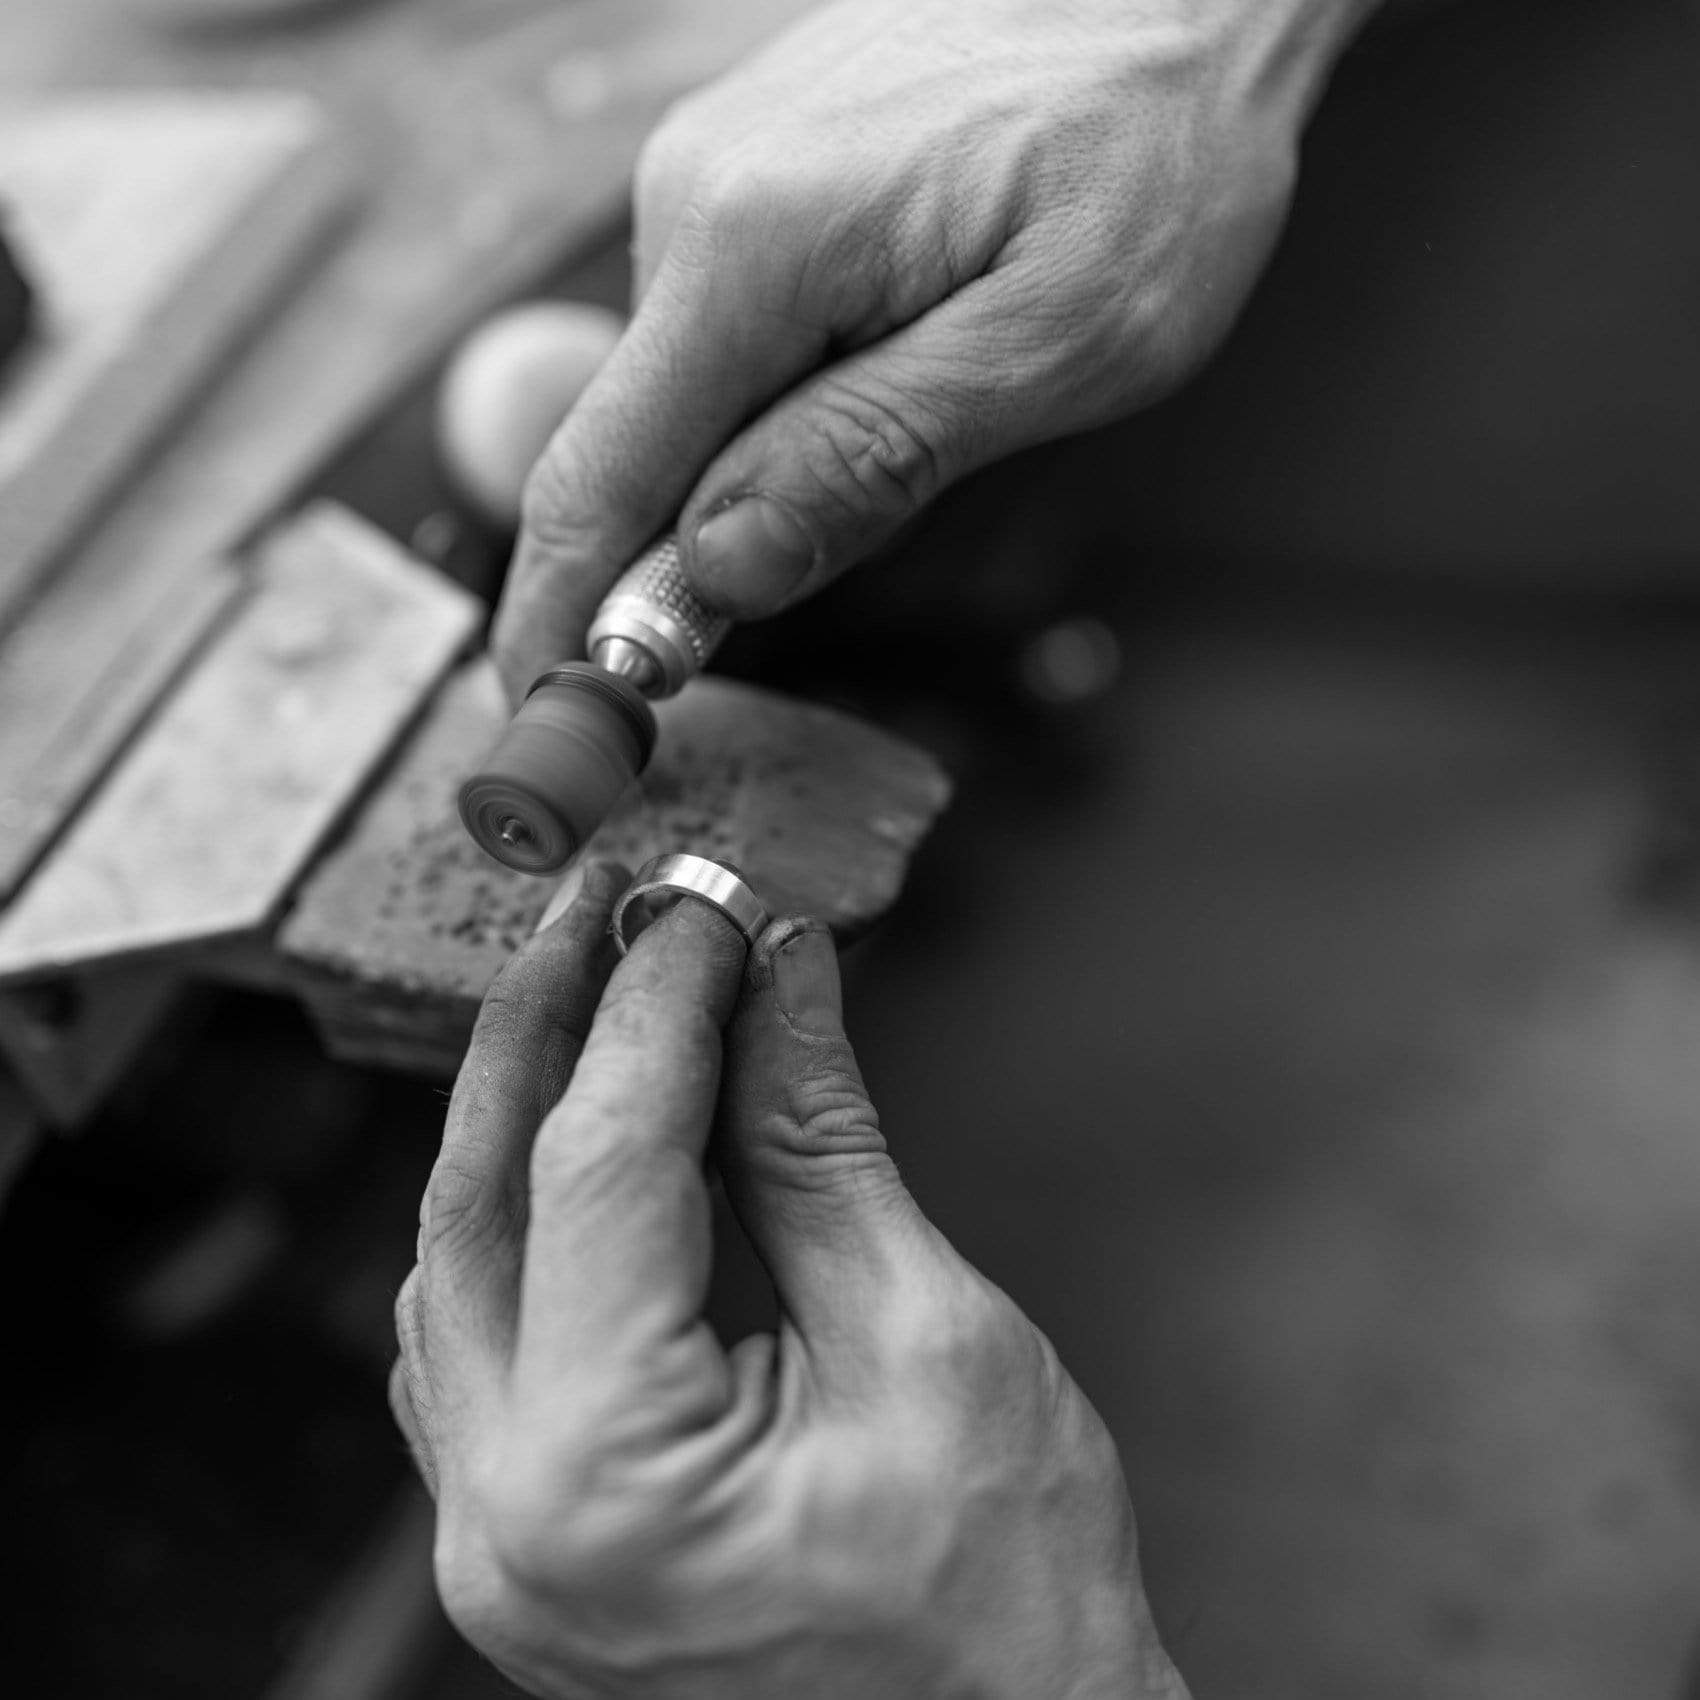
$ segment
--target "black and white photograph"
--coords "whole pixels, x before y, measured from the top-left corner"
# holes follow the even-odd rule
[[[1700,0],[0,0],[0,1694],[36,1700],[1700,1700]]]

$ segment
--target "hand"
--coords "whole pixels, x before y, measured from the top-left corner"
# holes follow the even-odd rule
[[[393,1404],[438,1503],[437,1576],[449,1615],[510,1677],[538,1695],[676,1700],[985,1696],[1024,1700],[1184,1700],[1185,1688],[1159,1646],[1140,1585],[1132,1513],[1112,1440],[1041,1334],[931,1228],[897,1178],[843,1031],[835,952],[818,925],[775,922],[752,953],[713,909],[687,900],[642,934],[627,959],[614,967],[606,930],[620,875],[594,870],[574,908],[513,961],[491,991],[463,1068],[422,1212],[418,1265],[400,1296]],[[701,1314],[710,1266],[709,1204],[702,1165],[719,1094],[716,1157],[734,1207],[772,1275],[783,1315],[778,1331],[723,1352]]]
[[[1118,418],[1160,398],[1204,361],[1240,311],[1276,239],[1293,185],[1298,135],[1327,70],[1371,0],[845,0],[823,8],[735,73],[677,106],[646,147],[635,184],[637,310],[623,340],[553,439],[528,484],[522,537],[493,638],[497,662],[516,697],[544,667],[581,653],[588,620],[617,572],[676,515],[685,567],[703,597],[742,619],[770,614],[817,589],[887,540],[948,483],[1015,450]]]

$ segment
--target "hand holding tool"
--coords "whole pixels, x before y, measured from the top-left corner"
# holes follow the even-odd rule
[[[539,676],[495,750],[460,790],[460,816],[474,840],[500,862],[526,873],[547,874],[562,868],[595,831],[650,759],[658,730],[649,702],[675,695],[706,663],[732,623],[700,600],[685,579],[675,540],[669,535],[640,556],[609,591],[587,633],[590,661],[565,663]]]

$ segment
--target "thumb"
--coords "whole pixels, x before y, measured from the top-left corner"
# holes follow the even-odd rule
[[[941,1240],[907,1192],[892,1161],[844,1030],[837,956],[830,933],[821,923],[790,920],[773,923],[751,952],[741,1002],[727,1031],[717,1155],[729,1200],[773,1280],[782,1309],[814,1347],[870,1345],[881,1336],[880,1314],[934,1273]]]
[[[912,324],[816,373],[770,406],[725,447],[702,475],[681,512],[678,533],[684,568],[702,599],[739,619],[763,618],[813,593],[885,544],[950,484],[994,459],[1055,434],[1065,425],[1043,353],[1025,366],[1007,328],[987,324],[982,280]]]

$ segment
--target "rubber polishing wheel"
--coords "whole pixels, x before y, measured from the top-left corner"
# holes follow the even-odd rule
[[[647,700],[628,682],[589,663],[573,663],[553,670],[538,680],[490,757],[463,786],[458,798],[462,821],[479,846],[501,863],[528,874],[547,874],[562,868],[601,824],[648,761],[656,737],[656,724]]]

